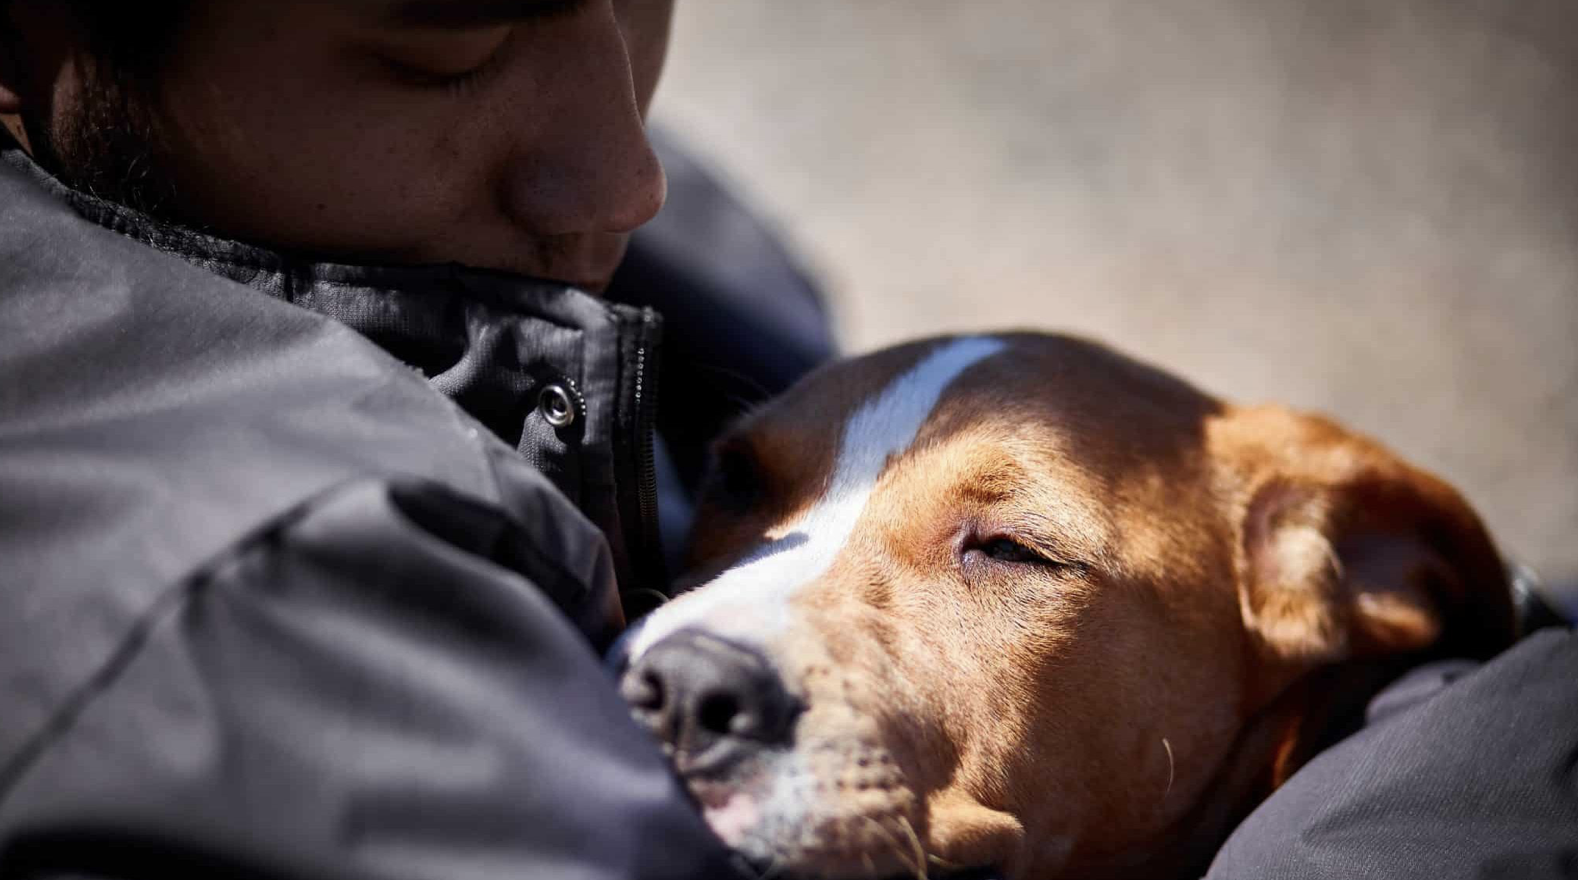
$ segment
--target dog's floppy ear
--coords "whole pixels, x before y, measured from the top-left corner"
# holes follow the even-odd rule
[[[1248,423],[1235,432],[1239,443],[1254,444],[1242,459],[1238,581],[1240,610],[1253,641],[1279,666],[1291,671],[1338,661],[1438,649],[1466,656],[1486,656],[1510,642],[1513,632],[1512,608],[1502,560],[1475,514],[1451,486],[1406,464],[1375,442],[1352,434],[1325,420],[1280,410],[1240,411]]]

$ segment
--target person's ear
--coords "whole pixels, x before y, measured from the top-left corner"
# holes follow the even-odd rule
[[[5,32],[6,26],[3,9],[0,9],[0,115],[16,115],[20,113],[22,105],[19,65],[10,35]]]
[[[28,140],[21,115],[22,101],[15,77],[8,68],[10,58],[5,47],[0,44],[0,130],[9,135],[19,143],[26,147]]]
[[[0,0],[0,115],[16,115],[21,109],[20,60],[18,56],[19,42],[17,30],[12,20],[15,0]]]
[[[1262,446],[1256,473],[1249,481],[1239,529],[1239,603],[1243,620],[1274,681],[1261,690],[1274,692],[1305,671],[1324,664],[1439,648],[1467,656],[1483,656],[1510,643],[1514,628],[1510,594],[1502,560],[1476,516],[1459,495],[1443,482],[1407,465],[1376,443],[1351,435],[1327,421],[1284,415],[1304,422],[1302,430],[1273,433]]]

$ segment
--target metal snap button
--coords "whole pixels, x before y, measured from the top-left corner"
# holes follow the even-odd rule
[[[569,426],[575,421],[576,413],[574,402],[568,390],[563,384],[555,382],[544,386],[539,396],[538,407],[545,420],[554,428],[564,428]]]

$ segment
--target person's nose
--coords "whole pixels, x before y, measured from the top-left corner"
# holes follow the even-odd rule
[[[525,51],[534,53],[531,81],[523,83],[525,115],[514,120],[519,129],[518,145],[511,153],[503,189],[507,213],[525,229],[539,236],[630,232],[655,216],[666,198],[666,181],[662,167],[646,135],[624,40],[610,0],[601,0],[549,27],[541,28]]]
[[[754,650],[699,631],[688,630],[669,635],[649,648],[620,676],[619,691],[631,707],[632,716],[664,743],[681,771],[701,771],[789,741],[798,705],[768,661]]]

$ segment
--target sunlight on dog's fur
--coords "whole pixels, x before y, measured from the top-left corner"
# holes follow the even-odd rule
[[[1016,334],[919,342],[827,367],[742,423],[723,440],[694,534],[695,589],[657,611],[624,640],[622,686],[641,720],[659,734],[716,831],[764,869],[820,877],[915,875],[953,867],[994,867],[1010,877],[1198,876],[1231,826],[1303,762],[1331,725],[1383,682],[1397,659],[1436,651],[1481,656],[1511,641],[1512,615],[1500,558],[1471,509],[1449,486],[1330,421],[1278,407],[1225,405],[1175,378],[1083,340]]]

